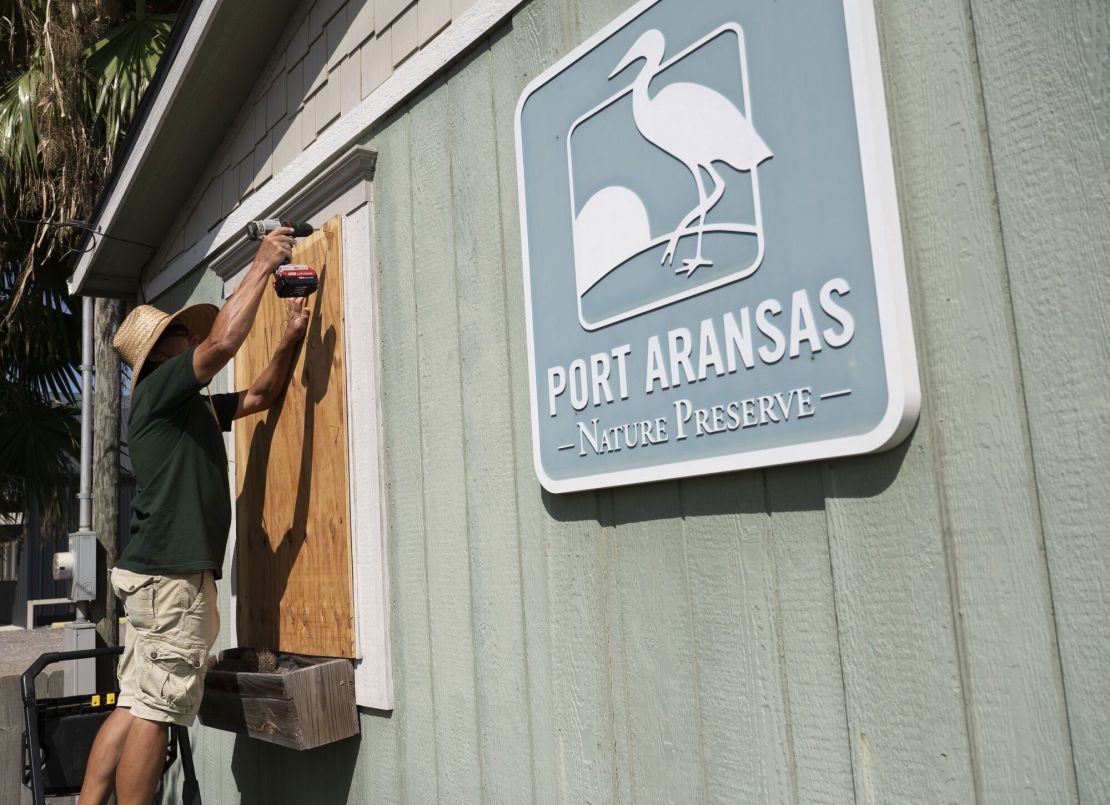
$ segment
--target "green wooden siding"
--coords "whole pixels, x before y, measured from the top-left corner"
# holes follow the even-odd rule
[[[651,802],[953,803],[1110,801],[1110,525],[1106,485],[1110,444],[1110,335],[1106,315],[1110,258],[1110,5],[1093,1],[1052,4],[1032,14],[1001,0],[876,3],[923,394],[921,422],[905,444],[883,455],[562,496],[543,493],[533,473],[513,122],[515,104],[526,82],[626,8],[629,0],[530,0],[503,26],[367,137],[379,154],[374,186],[374,245],[379,300],[395,710],[363,714],[361,738],[304,755],[201,728],[194,733],[205,802],[562,803]],[[203,282],[186,290],[193,299],[217,295]]]

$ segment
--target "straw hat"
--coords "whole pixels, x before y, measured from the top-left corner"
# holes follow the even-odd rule
[[[134,379],[139,377],[149,353],[164,331],[170,324],[177,323],[186,327],[189,331],[202,339],[207,338],[219,309],[212,304],[196,304],[185,308],[175,313],[166,313],[150,305],[140,305],[130,312],[119,328],[113,340],[113,346],[123,361],[132,368]]]

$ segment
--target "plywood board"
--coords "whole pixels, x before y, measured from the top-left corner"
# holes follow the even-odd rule
[[[349,498],[340,218],[336,217],[293,249],[293,262],[313,266],[321,277],[318,291],[307,299],[312,313],[308,334],[297,357],[286,393],[270,410],[236,422],[238,631],[240,644],[302,654],[354,658],[355,650]],[[267,291],[251,333],[236,359],[236,386],[244,390],[269,362],[285,325],[286,301]]]

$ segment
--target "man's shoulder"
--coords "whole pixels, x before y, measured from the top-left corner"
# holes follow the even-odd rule
[[[192,363],[192,355],[195,348],[190,349],[167,360],[135,384],[132,395],[132,420],[149,412],[156,406],[169,401],[186,402],[193,398],[199,398],[199,394],[203,387],[196,378]]]

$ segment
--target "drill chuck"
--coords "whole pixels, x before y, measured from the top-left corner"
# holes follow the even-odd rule
[[[275,219],[266,219],[268,220],[250,221],[246,226],[247,237],[251,240],[261,240],[271,231],[280,227],[288,227],[294,230],[292,234],[295,238],[305,237],[313,233],[314,229],[311,224],[304,222],[294,222]]]

